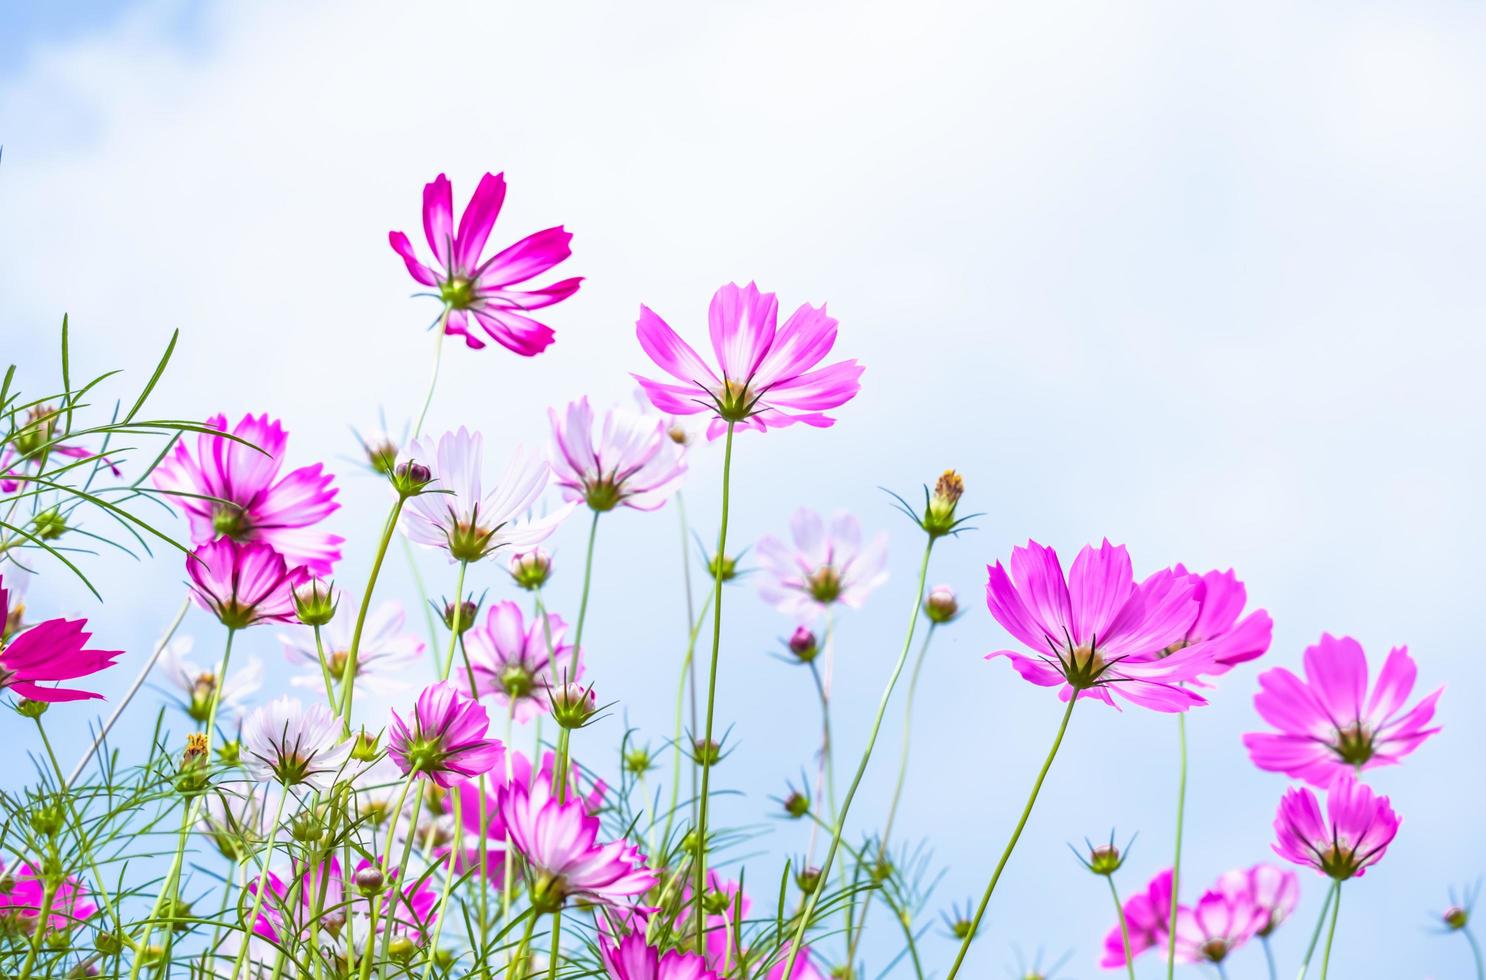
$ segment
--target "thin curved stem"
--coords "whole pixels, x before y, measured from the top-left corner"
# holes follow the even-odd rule
[[[905,702],[903,731],[899,771],[880,843],[880,855],[884,857],[895,821],[909,769],[910,746],[912,727],[912,717],[918,684],[931,642],[939,624],[930,622],[910,679]]]
[[[1048,755],[1035,781],[1030,795],[1008,844],[997,864],[946,980],[952,980],[958,973],[970,946],[978,932],[980,924],[998,881],[1027,823],[1041,789],[1066,732],[1073,709],[1079,699],[1078,692],[1073,692]]]
[[[58,888],[48,880],[44,887],[43,898],[29,946],[29,950],[19,973],[19,980],[29,980],[41,948],[44,936],[48,929],[49,919]]]
[[[1332,906],[1331,919],[1326,942],[1321,970],[1321,980],[1327,980],[1329,969],[1329,961],[1332,950],[1340,908],[1340,882],[1338,882],[1335,892],[1335,896]]]
[[[1116,910],[1121,933],[1123,954],[1128,974],[1129,980],[1135,980],[1128,924],[1112,874],[1104,876],[1108,882],[1110,891]],[[1221,971],[1221,963],[1219,967]]]
[[[673,777],[671,783],[671,798],[661,839],[665,844],[669,843],[675,813],[679,804],[679,793],[681,766],[684,754],[682,744],[682,715],[687,678],[694,675],[694,659],[695,649],[703,623],[711,607],[713,595],[709,592],[696,619],[691,622],[687,647],[682,663],[678,685],[675,713],[675,729],[673,743]]]
[[[1177,915],[1180,891],[1180,879],[1188,769],[1188,754],[1185,721],[1185,713],[1179,713],[1178,718],[1180,756],[1175,841],[1175,852],[1172,873],[1172,899],[1168,927],[1167,980],[1172,980],[1174,974]]]
[[[435,357],[427,392],[412,434],[412,438],[418,438],[426,419],[437,384],[441,362],[442,348],[446,331],[448,318],[451,308],[446,304],[436,324]]]
[[[587,541],[584,573],[578,613],[574,634],[574,640],[567,677],[562,679],[566,682],[576,680],[581,652],[581,648],[591,586],[593,562],[597,529],[601,512],[594,510]]]
[[[450,622],[450,636],[446,656],[440,670],[440,682],[447,681],[451,672],[455,651],[461,634],[464,588],[468,562],[460,560]],[[473,695],[478,699],[478,694]]]
[[[722,591],[730,500],[730,474],[735,422],[729,421],[727,425],[724,452],[721,510],[718,547],[714,562],[713,607],[713,633],[708,680],[704,738],[709,747],[712,740],[715,708],[715,698],[722,625]],[[708,841],[707,832],[710,787],[711,751],[701,752],[701,785],[698,798],[698,816],[694,886],[694,920],[698,953],[705,953],[705,917],[703,905],[706,888],[706,872]]]
[[[1482,952],[1478,942],[1467,927],[1461,930],[1471,949],[1475,965],[1477,980],[1486,980],[1486,964],[1483,960]]]
[[[1272,948],[1268,940],[1268,936],[1261,936],[1260,940],[1265,956],[1268,972],[1269,980],[1277,980],[1277,969]]]
[[[354,694],[354,679],[357,675],[360,642],[375,586],[383,564],[390,541],[396,529],[398,519],[406,498],[399,494],[385,525],[363,595],[353,630],[351,645],[341,679],[341,708],[343,737],[349,737],[351,732],[351,718]]]
[[[448,794],[452,804],[453,827],[455,831],[452,849],[449,853],[447,875],[438,909],[443,910],[450,909],[450,898],[453,886],[459,876],[456,871],[457,857],[462,854],[463,842],[463,825],[461,817],[461,793],[457,791]],[[428,945],[427,959],[423,979],[427,980],[431,977],[444,924],[450,916],[444,913],[438,916],[432,940]],[[484,920],[482,915],[482,932]]]
[[[231,974],[232,980],[236,980],[241,971],[252,945],[251,936],[261,912],[269,873],[285,804],[290,795],[287,786],[282,786],[273,820],[266,843],[261,872],[258,879],[251,913],[248,919],[249,934],[243,940]]]
[[[882,723],[894,690],[910,654],[927,580],[927,575],[935,538],[930,535],[924,548],[906,636],[900,653],[883,691],[868,739],[850,786],[834,821],[831,840],[821,870],[820,879],[812,891],[796,927],[783,975],[788,978],[794,975],[794,969],[806,930],[821,896],[826,887],[851,805],[869,764]]]
[[[1312,959],[1319,940],[1322,929],[1327,919],[1327,914],[1334,899],[1339,889],[1339,883],[1333,882],[1332,886],[1328,891],[1303,959],[1298,972],[1297,980],[1304,980],[1308,972],[1309,965]]]

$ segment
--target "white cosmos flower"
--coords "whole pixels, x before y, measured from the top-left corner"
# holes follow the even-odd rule
[[[505,546],[524,551],[545,540],[574,509],[571,503],[544,517],[518,521],[536,503],[547,486],[550,470],[545,460],[528,456],[518,448],[501,479],[486,493],[482,486],[482,436],[462,427],[439,438],[436,444],[428,440],[415,440],[407,449],[407,458],[429,467],[434,479],[423,492],[407,501],[401,524],[410,541],[449,552],[452,561],[475,561]]]
[[[275,781],[286,787],[302,784],[321,790],[328,789],[336,780],[349,758],[354,740],[338,741],[341,729],[340,722],[323,703],[314,703],[306,707],[298,699],[283,696],[253,711],[244,722],[242,732],[242,750],[243,762],[251,775],[261,781]]]
[[[854,516],[844,512],[835,513],[827,524],[818,513],[802,507],[792,515],[790,526],[792,541],[788,543],[769,535],[759,541],[756,551],[764,574],[760,597],[788,615],[811,620],[836,602],[859,609],[870,593],[887,581],[887,535],[883,531],[864,546],[860,524]]]
[[[178,704],[192,720],[204,725],[209,717],[213,694],[217,692],[220,681],[216,676],[216,665],[200,665],[190,656],[194,640],[187,635],[172,640],[162,652],[156,666],[158,673],[168,684],[171,693],[178,698]],[[239,718],[246,707],[246,701],[262,687],[263,664],[257,657],[249,657],[245,663],[237,667],[220,687],[217,715],[219,720]]]
[[[357,658],[356,691],[384,696],[406,690],[411,687],[405,678],[407,670],[424,652],[425,644],[415,636],[404,632],[406,615],[400,602],[388,600],[370,610],[364,625]],[[304,667],[304,671],[290,680],[291,685],[323,692],[324,684],[313,630],[307,626],[278,637],[290,662]],[[345,600],[347,608],[320,631],[325,654],[335,681],[339,683],[349,656],[354,630],[354,616],[348,613],[358,605]]]

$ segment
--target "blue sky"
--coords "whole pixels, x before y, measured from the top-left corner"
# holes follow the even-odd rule
[[[1406,821],[1395,849],[1346,896],[1337,976],[1463,976],[1465,946],[1427,932],[1448,887],[1486,871],[1480,820],[1485,687],[1476,656],[1486,448],[1482,289],[1486,100],[1480,7],[1469,4],[946,4],[736,3],[624,7],[361,6],[221,5],[183,22],[184,6],[140,4],[0,23],[0,215],[8,238],[0,291],[8,354],[42,386],[52,380],[55,325],[67,310],[84,366],[143,371],[175,327],[183,338],[158,409],[190,416],[267,411],[286,419],[294,463],[326,459],[339,473],[347,582],[365,574],[382,491],[354,467],[348,430],[414,412],[430,365],[429,318],[385,241],[388,229],[417,230],[420,186],[443,170],[462,198],[485,170],[505,171],[511,187],[497,237],[566,223],[585,289],[552,315],[559,343],[539,360],[450,349],[431,425],[483,427],[498,452],[545,439],[545,408],[586,392],[600,403],[629,400],[635,311],[644,301],[694,339],[715,286],[754,277],[787,305],[825,301],[842,323],[839,350],[868,364],[863,391],[831,432],[791,431],[739,440],[734,541],[782,531],[794,507],[847,508],[892,534],[893,580],[841,625],[838,732],[847,758],[860,746],[910,598],[915,539],[877,487],[911,493],[948,465],[964,471],[980,530],[941,549],[931,577],[953,584],[970,610],[938,643],[924,684],[904,833],[930,838],[945,873],[938,906],[979,893],[1057,721],[1057,702],[981,656],[1007,642],[979,601],[985,566],[1031,536],[1069,551],[1107,535],[1130,546],[1139,570],[1173,562],[1236,569],[1277,622],[1270,663],[1292,665],[1322,630],[1356,635],[1374,656],[1406,642],[1419,660],[1421,692],[1446,683],[1439,735],[1404,766],[1375,776]],[[1132,889],[1169,859],[1176,727],[1169,718],[1091,708],[1079,715],[977,947],[974,976],[998,976],[1018,949],[1074,950],[1066,975],[1085,979],[1111,915],[1099,883],[1078,872],[1063,843],[1118,830],[1141,835],[1122,887]],[[683,631],[674,512],[605,519],[590,624],[594,678],[658,744],[664,738]],[[720,706],[738,747],[722,771],[735,820],[756,821],[808,759],[816,729],[808,679],[766,655],[792,627],[743,587],[731,601]],[[1238,737],[1253,727],[1254,669],[1237,670],[1193,719],[1188,880],[1265,858],[1282,779],[1250,768]],[[110,599],[100,607],[58,578],[37,585],[35,605],[82,612],[126,656],[111,683],[122,686],[180,600],[180,564],[99,564]],[[697,528],[714,532],[719,458],[700,450],[685,493]],[[561,532],[555,608],[575,606],[582,528]],[[895,763],[896,708],[860,812],[880,813]],[[1307,877],[1302,908],[1276,945],[1291,964],[1323,891]],[[268,628],[247,647],[276,670],[283,662]],[[1263,976],[1257,950],[1232,963],[1232,980]],[[209,650],[216,630],[195,612],[186,628]],[[779,828],[778,855],[804,848],[796,827]],[[426,557],[423,574],[447,592],[449,569]],[[401,562],[385,594],[411,595]],[[493,566],[477,587],[506,588]]]

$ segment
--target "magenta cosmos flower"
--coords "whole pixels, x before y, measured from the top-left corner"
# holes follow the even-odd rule
[[[525,860],[533,905],[541,912],[555,911],[571,898],[594,904],[614,905],[644,893],[659,879],[645,866],[645,858],[627,841],[598,843],[599,820],[588,813],[585,801],[578,797],[559,804],[547,779],[535,779],[529,785],[518,779],[506,785],[500,792],[501,814],[513,847]]]
[[[686,468],[683,447],[672,439],[663,420],[618,407],[607,411],[601,429],[595,431],[594,415],[586,396],[569,404],[561,416],[556,409],[549,409],[554,441],[551,463],[554,479],[568,501],[583,501],[593,510],[603,512],[620,505],[643,511],[658,510],[680,486]]]
[[[353,930],[364,935],[371,922],[371,899],[358,888],[348,894],[340,861],[332,855],[329,861],[300,872],[296,869],[282,874],[269,870],[263,905],[253,930],[256,935],[279,943],[291,936],[306,938],[314,932],[314,910],[320,909],[318,928],[332,938],[339,939],[348,922],[355,919]],[[427,877],[421,877],[401,889],[400,898],[394,885],[389,883],[376,927],[378,935],[385,932],[390,917],[394,937],[404,935],[421,944],[424,935],[436,921],[439,896]],[[351,877],[352,882],[362,873],[378,867],[379,863],[363,857],[357,864]],[[257,896],[257,879],[247,885],[248,895]],[[296,872],[301,877],[297,887],[294,881]]]
[[[765,575],[759,595],[788,616],[813,619],[837,602],[855,609],[861,608],[869,594],[887,581],[887,533],[880,533],[864,545],[860,524],[854,516],[838,511],[828,522],[809,508],[798,508],[790,519],[791,543],[769,535],[759,541],[757,550]]]
[[[1397,833],[1401,820],[1394,812],[1387,797],[1377,797],[1371,789],[1348,774],[1342,774],[1332,783],[1327,793],[1326,814],[1323,818],[1316,796],[1308,788],[1292,786],[1283,797],[1274,824],[1277,840],[1272,847],[1278,855],[1296,864],[1309,866],[1339,881],[1362,876],[1368,867],[1378,862]]]
[[[297,617],[292,591],[308,577],[304,568],[289,568],[282,555],[263,542],[239,544],[226,537],[196,547],[186,559],[187,570],[192,582],[192,593],[198,605],[214,614],[225,625],[232,629],[240,629],[265,622],[291,622]]]
[[[102,698],[101,694],[77,689],[49,686],[54,682],[89,676],[113,665],[122,652],[86,649],[91,634],[84,631],[87,621],[58,619],[42,622],[8,638],[0,648],[0,690],[8,689],[24,698],[50,703]],[[0,577],[0,624],[10,623],[11,609],[10,595]]]
[[[452,788],[458,776],[469,779],[484,775],[503,763],[504,747],[499,740],[488,738],[489,721],[484,706],[462,694],[451,681],[428,686],[416,700],[411,729],[394,710],[387,752],[405,775],[414,771],[445,789]]]
[[[1260,937],[1267,937],[1292,914],[1298,903],[1299,895],[1299,880],[1295,872],[1265,863],[1259,863],[1247,869],[1229,871],[1220,877],[1216,887],[1226,894],[1234,897],[1245,895],[1264,912],[1264,919],[1256,933]]]
[[[999,562],[988,568],[987,603],[994,618],[1031,651],[1031,655],[1005,650],[993,652],[986,659],[1005,656],[1024,679],[1042,686],[1062,686],[1061,697],[1094,697],[1114,707],[1113,694],[1156,711],[1181,712],[1207,701],[1182,686],[1207,668],[1212,653],[1199,644],[1159,656],[1185,637],[1198,613],[1191,576],[1160,575],[1136,587],[1127,550],[1104,541],[1100,547],[1085,546],[1075,559],[1066,582],[1056,552],[1033,541],[1012,551],[1010,575]]]
[[[1362,647],[1354,639],[1323,634],[1318,644],[1305,649],[1305,681],[1283,667],[1259,675],[1260,692],[1253,699],[1259,715],[1280,732],[1244,734],[1244,742],[1256,767],[1285,774],[1324,789],[1338,773],[1351,773],[1399,762],[1440,728],[1429,727],[1442,687],[1411,707],[1404,707],[1417,679],[1417,667],[1404,646],[1392,649],[1369,697],[1368,692],[1368,665]]]
[[[778,302],[774,293],[761,293],[752,282],[746,287],[728,284],[716,291],[708,311],[711,342],[720,369],[717,373],[655,313],[643,305],[637,325],[638,340],[647,355],[680,384],[660,382],[634,375],[653,405],[662,412],[678,415],[713,413],[707,436],[715,439],[731,424],[763,431],[800,422],[817,427],[833,426],[835,420],[824,412],[844,404],[858,392],[862,367],[853,359],[815,368],[835,344],[837,321],[826,314],[825,307],[800,306],[783,326],[777,328]]]
[[[1152,879],[1145,891],[1130,896],[1123,905],[1123,914],[1129,935],[1130,953],[1132,959],[1144,951],[1166,946],[1171,913],[1173,872],[1168,868]],[[1104,944],[1104,954],[1099,964],[1111,970],[1125,966],[1124,936],[1118,921],[1107,935]]]
[[[671,950],[664,952],[647,944],[642,934],[634,931],[613,945],[606,937],[600,935],[600,953],[607,977],[611,980],[719,980],[718,974],[709,969],[703,957],[694,953]]]
[[[41,872],[31,864],[23,862],[12,877],[6,873],[4,863],[0,861],[0,878],[8,878],[10,885],[0,896],[0,920],[15,918],[14,924],[23,936],[30,934],[45,902],[46,887]],[[58,886],[52,900],[46,920],[51,930],[62,930],[92,917],[98,909],[87,897],[87,889],[79,879],[69,875]]]
[[[1188,572],[1182,564],[1158,571],[1141,584],[1142,590],[1152,592],[1164,589],[1164,579],[1169,576],[1189,577],[1193,584],[1192,598],[1198,605],[1198,615],[1184,635],[1158,655],[1163,657],[1182,649],[1200,646],[1208,658],[1201,674],[1215,676],[1261,656],[1269,649],[1272,633],[1272,620],[1265,610],[1256,610],[1243,617],[1247,596],[1245,587],[1231,569],[1225,572],[1211,571],[1200,575]],[[1193,679],[1192,683],[1206,687],[1202,681]]]
[[[193,544],[202,544],[224,537],[240,543],[263,541],[283,555],[290,566],[305,566],[312,575],[328,577],[340,555],[341,537],[324,532],[315,526],[338,508],[332,476],[318,463],[280,475],[289,436],[279,421],[247,414],[230,432],[239,441],[211,435],[198,435],[194,454],[183,441],[151,474],[155,485],[187,513]],[[210,427],[227,432],[226,417],[218,414],[205,422]]]
[[[437,271],[420,262],[405,232],[389,232],[389,243],[404,261],[411,276],[422,285],[434,288],[447,309],[445,333],[463,336],[469,348],[480,349],[487,345],[470,331],[470,317],[493,341],[523,356],[536,356],[553,342],[554,331],[524,313],[556,304],[576,293],[582,278],[569,278],[542,288],[526,290],[514,289],[569,258],[571,235],[560,226],[536,232],[482,261],[481,256],[500,211],[506,192],[504,175],[484,174],[462,215],[457,233],[453,226],[451,182],[442,174],[424,187],[423,218],[426,241],[435,256]]]
[[[1247,892],[1229,893],[1215,888],[1203,894],[1194,907],[1180,906],[1177,913],[1175,956],[1180,963],[1221,963],[1231,953],[1252,939],[1267,919],[1267,914]]]
[[[527,622],[519,605],[506,599],[489,607],[484,624],[473,627],[465,634],[465,645],[476,690],[483,696],[490,696],[513,713],[514,720],[524,723],[549,709],[547,690],[565,680],[557,675],[555,664],[565,671],[570,663],[571,646],[565,642],[566,624],[558,614],[550,613]],[[566,680],[577,681],[583,672],[581,658],[577,674]]]

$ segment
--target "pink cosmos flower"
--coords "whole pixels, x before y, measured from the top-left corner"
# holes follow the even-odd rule
[[[499,740],[488,738],[489,718],[483,706],[462,694],[453,682],[431,684],[417,698],[411,730],[394,709],[387,752],[405,775],[416,769],[419,775],[446,789],[454,786],[455,776],[475,779],[503,763],[504,746]]]
[[[568,259],[571,236],[561,225],[531,234],[482,262],[481,257],[507,192],[503,174],[484,174],[461,217],[457,233],[453,225],[451,184],[443,173],[424,187],[423,218],[426,240],[436,259],[437,271],[420,262],[405,232],[389,232],[389,243],[403,259],[411,276],[420,284],[438,289],[438,296],[448,309],[445,333],[463,336],[469,348],[482,349],[486,343],[470,332],[470,316],[492,340],[522,356],[536,356],[552,343],[555,335],[549,327],[523,314],[555,304],[575,294],[582,280],[575,276],[535,290],[514,289]]]
[[[1149,949],[1162,948],[1167,944],[1173,894],[1173,871],[1167,868],[1152,879],[1145,891],[1129,896],[1123,906],[1125,923],[1129,934],[1130,952],[1132,958]],[[1117,969],[1125,966],[1124,936],[1117,921],[1106,937],[1100,966],[1109,969]]]
[[[481,820],[481,790],[477,783],[464,779],[453,786],[452,795],[457,798],[459,822],[464,831],[460,851],[454,855],[453,870],[458,876],[479,868],[480,840],[486,841],[486,871],[484,879],[489,887],[500,888],[504,878],[504,850],[502,846],[506,830],[501,819],[498,790],[484,793],[485,818],[483,826]],[[442,858],[449,856],[453,849],[451,845],[440,845],[434,848],[435,856]]]
[[[153,470],[152,481],[187,514],[193,543],[198,545],[225,537],[242,544],[262,541],[283,555],[290,566],[304,566],[315,576],[328,577],[341,555],[339,545],[345,540],[315,527],[339,507],[331,475],[319,464],[302,467],[279,477],[289,436],[280,422],[265,415],[245,415],[230,433],[242,442],[217,436],[198,435],[194,454],[183,441]],[[210,427],[227,432],[226,416],[218,414],[205,422]]]
[[[777,330],[778,301],[774,293],[761,293],[752,282],[745,288],[730,283],[717,290],[709,309],[709,327],[720,376],[654,312],[642,305],[636,333],[646,355],[681,384],[659,382],[634,375],[653,405],[662,412],[683,416],[705,412],[715,415],[708,428],[709,440],[723,433],[729,423],[762,431],[799,423],[828,428],[836,420],[824,413],[845,403],[857,394],[862,367],[853,359],[815,368],[835,344],[837,321],[826,314],[825,307],[802,306]]]
[[[1211,676],[1221,675],[1237,665],[1251,661],[1263,655],[1271,645],[1272,621],[1266,610],[1254,610],[1240,620],[1247,599],[1245,587],[1232,571],[1211,571],[1201,575],[1190,573],[1180,563],[1171,568],[1156,572],[1142,583],[1141,589],[1152,593],[1164,589],[1166,577],[1190,577],[1194,584],[1192,596],[1199,608],[1197,617],[1184,635],[1158,656],[1166,656],[1177,650],[1200,646],[1210,657],[1202,673]],[[1199,686],[1207,686],[1200,680],[1193,680]]]
[[[1257,905],[1247,892],[1229,894],[1217,889],[1205,892],[1194,907],[1179,906],[1177,916],[1175,954],[1177,961],[1187,963],[1220,963],[1232,952],[1253,938],[1267,917],[1267,913]]]
[[[583,799],[572,799],[559,804],[547,779],[536,779],[529,785],[515,779],[500,792],[501,814],[514,848],[525,859],[533,904],[541,911],[554,911],[571,898],[594,904],[616,904],[645,892],[659,879],[645,866],[645,858],[625,840],[599,844],[600,821],[589,814]]]
[[[1207,701],[1181,685],[1209,668],[1211,650],[1199,644],[1157,657],[1186,636],[1198,613],[1192,577],[1163,576],[1137,587],[1133,580],[1130,558],[1124,546],[1113,547],[1106,539],[1098,549],[1086,545],[1079,553],[1066,580],[1055,551],[1031,541],[1013,551],[1010,575],[999,562],[988,568],[987,603],[998,623],[1033,652],[1031,656],[1008,650],[992,652],[986,659],[1005,656],[1024,679],[1041,686],[1061,686],[1060,698],[1093,697],[1113,706],[1116,694],[1136,705],[1163,712],[1181,712]]]
[[[814,619],[837,602],[858,610],[869,594],[887,581],[887,533],[880,533],[864,546],[859,521],[847,512],[837,512],[827,524],[818,513],[803,507],[796,510],[790,520],[791,544],[769,535],[759,541],[757,551],[765,575],[759,595],[787,616]]]
[[[586,789],[583,784],[585,780],[578,766],[574,765],[569,767],[569,783],[566,795],[567,800],[581,800],[589,816],[597,816],[603,808],[608,787],[602,778],[594,777]],[[540,767],[534,768],[529,758],[519,750],[513,750],[511,760],[511,781],[521,783],[529,789],[538,782],[544,782],[551,787],[555,766],[555,754],[550,750],[544,752]]]
[[[407,690],[406,674],[424,653],[425,643],[405,630],[406,617],[402,604],[394,599],[371,608],[364,624],[357,657],[355,682],[357,693],[368,692],[383,696]],[[303,673],[291,679],[291,684],[323,691],[324,684],[314,632],[307,626],[279,637],[287,658],[305,669]],[[352,615],[339,615],[321,630],[325,658],[335,681],[339,683],[347,665],[356,621]],[[357,603],[351,602],[348,607],[355,610]]]
[[[1292,871],[1264,862],[1243,870],[1232,870],[1219,877],[1217,888],[1227,895],[1235,897],[1245,895],[1264,912],[1264,918],[1256,933],[1260,937],[1268,936],[1289,917],[1299,902],[1299,877]]]
[[[30,932],[29,925],[34,923],[41,912],[46,890],[40,871],[30,863],[23,862],[16,871],[11,887],[0,895],[0,920],[15,918],[15,923],[25,934]],[[97,911],[97,906],[87,899],[87,889],[76,876],[68,876],[58,887],[47,916],[47,926],[53,930],[62,930],[92,917]],[[5,865],[0,861],[0,878],[5,876]]]
[[[1360,644],[1352,638],[1323,634],[1318,644],[1305,649],[1305,681],[1283,667],[1269,670],[1259,676],[1260,691],[1254,698],[1256,711],[1279,733],[1249,733],[1242,738],[1256,767],[1285,774],[1324,789],[1336,775],[1395,764],[1441,729],[1429,726],[1443,688],[1438,689],[1410,708],[1404,707],[1417,679],[1417,667],[1404,646],[1391,650],[1369,698],[1367,660]]]
[[[502,478],[488,493],[482,492],[481,470],[483,461],[482,436],[463,427],[445,434],[435,442],[415,439],[408,450],[411,459],[430,465],[434,480],[426,491],[409,499],[403,514],[403,529],[412,542],[448,551],[451,561],[476,561],[505,546],[524,552],[549,537],[573,509],[572,503],[546,516],[517,523],[539,500],[548,483],[549,465],[544,461],[517,451]]]
[[[564,500],[585,502],[595,511],[608,511],[619,505],[643,511],[658,510],[679,487],[686,470],[683,448],[669,436],[664,421],[623,408],[610,409],[605,415],[602,428],[595,433],[593,413],[586,396],[568,404],[563,415],[549,408],[554,441],[551,463],[556,484],[562,488]]]
[[[56,618],[40,623],[8,638],[0,648],[0,690],[10,689],[23,698],[50,703],[103,698],[101,694],[82,690],[51,686],[51,682],[75,679],[93,674],[113,665],[122,652],[84,649],[92,635],[84,631],[87,621]],[[0,624],[9,623],[11,614],[10,595],[0,577]]]
[[[703,957],[694,953],[671,950],[663,953],[659,950],[646,944],[644,937],[640,932],[632,932],[614,945],[606,936],[600,936],[600,950],[603,965],[610,980],[720,980],[718,974],[709,969]]]
[[[228,628],[240,629],[266,622],[291,622],[296,618],[292,590],[308,577],[305,568],[290,568],[283,557],[270,546],[262,542],[238,543],[228,538],[220,538],[198,546],[186,561],[193,596],[198,605],[212,613]]]
[[[342,774],[354,745],[352,740],[341,740],[341,723],[324,703],[313,702],[307,706],[293,698],[282,696],[250,713],[243,724],[241,738],[243,764],[256,780],[279,782],[283,787],[304,784],[316,790],[327,790]]]
[[[484,623],[471,628],[465,635],[465,647],[474,676],[475,688],[482,696],[492,696],[500,705],[514,705],[514,720],[524,723],[549,709],[547,690],[562,681],[554,665],[559,665],[564,674],[570,662],[571,645],[564,643],[566,624],[559,615],[551,613],[527,623],[518,604],[508,600],[490,606]],[[581,658],[577,675],[569,679],[576,681],[583,673]]]
[[[370,923],[371,901],[357,890],[347,894],[340,861],[333,855],[329,861],[301,871],[303,864],[282,874],[271,870],[267,876],[267,891],[253,931],[256,935],[280,943],[291,936],[305,938],[313,934],[313,909],[320,907],[319,929],[333,939],[339,939],[349,920],[356,918],[354,930],[364,936]],[[394,885],[389,885],[379,912],[376,932],[381,935],[391,920],[394,937],[404,935],[421,945],[424,935],[437,920],[438,895],[426,877],[406,885],[399,894]],[[354,869],[352,877],[380,864],[363,857]],[[257,896],[257,878],[247,885],[248,896]],[[294,881],[296,873],[301,878],[297,888]]]
[[[1345,772],[1332,783],[1327,793],[1326,814],[1323,818],[1317,799],[1307,787],[1291,787],[1283,797],[1274,823],[1277,839],[1272,847],[1278,855],[1293,863],[1312,867],[1339,881],[1364,875],[1367,868],[1381,860],[1402,822],[1392,809],[1388,798],[1376,796],[1370,788]]]

